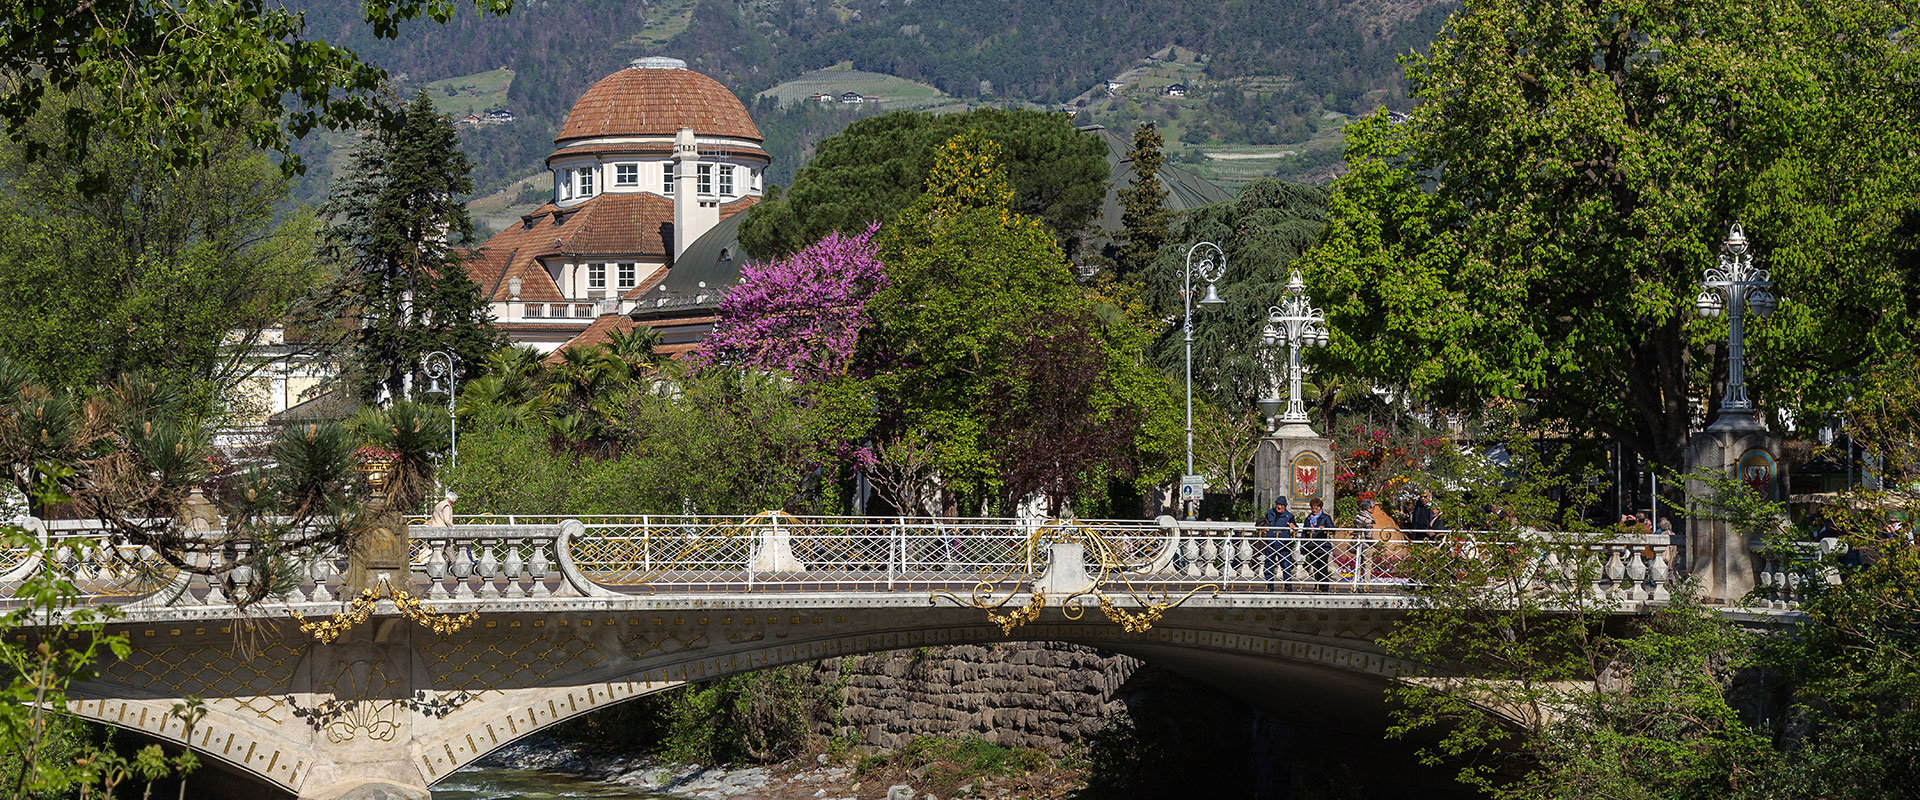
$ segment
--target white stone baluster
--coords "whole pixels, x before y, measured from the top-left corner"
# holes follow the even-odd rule
[[[1260,574],[1260,566],[1258,565],[1254,545],[1251,538],[1237,538],[1236,546],[1237,566],[1234,575],[1243,580],[1256,580]]]
[[[207,577],[208,591],[203,601],[208,605],[226,605],[229,601],[223,590],[223,578],[220,568],[222,564],[222,558],[220,548],[216,546],[209,548],[205,558],[205,563],[209,573]]]
[[[431,542],[428,546],[429,553],[426,567],[426,571],[429,581],[429,589],[427,595],[428,599],[447,599],[449,595],[443,582],[448,573],[448,561],[446,557],[446,544],[441,542]]]
[[[550,596],[550,592],[546,584],[546,578],[549,572],[551,565],[547,550],[549,540],[542,539],[533,541],[533,554],[528,573],[531,580],[531,597],[542,598]]]
[[[1215,538],[1209,537],[1201,544],[1201,550],[1203,565],[1203,574],[1210,578],[1217,578],[1221,576],[1221,545]]]
[[[1625,599],[1626,593],[1622,590],[1626,573],[1625,566],[1622,556],[1623,547],[1619,545],[1606,546],[1607,559],[1604,567],[1603,574],[1605,581],[1605,590],[1602,595],[1607,599],[1614,600]]]
[[[1650,586],[1649,599],[1656,603],[1665,603],[1671,600],[1670,585],[1672,581],[1672,572],[1665,547],[1657,547],[1654,552],[1655,556],[1649,567],[1649,576]]]
[[[507,555],[503,563],[504,574],[506,581],[504,588],[505,597],[522,597],[526,594],[520,584],[520,579],[523,574],[525,565],[521,555],[521,549],[524,543],[520,540],[512,540],[506,544]]]
[[[1649,596],[1645,582],[1648,575],[1648,569],[1639,547],[1630,547],[1628,553],[1628,558],[1625,571],[1627,579],[1629,580],[1627,598],[1634,601],[1646,601]]]
[[[469,599],[475,597],[472,589],[467,580],[475,575],[474,560],[469,543],[461,543],[451,558],[450,571],[454,578],[453,599]]]
[[[1200,562],[1200,543],[1190,535],[1183,537],[1181,544],[1181,549],[1184,562],[1183,572],[1189,577],[1198,578],[1203,574],[1203,567]]]
[[[501,595],[493,582],[499,571],[499,567],[494,550],[494,540],[485,540],[482,545],[482,554],[478,564],[478,571],[481,581],[480,598],[497,598]]]
[[[309,566],[308,571],[308,577],[313,581],[313,588],[308,594],[307,599],[314,602],[325,602],[333,599],[327,585],[331,570],[332,560],[331,553],[321,552]]]

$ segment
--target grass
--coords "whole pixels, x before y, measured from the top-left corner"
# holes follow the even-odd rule
[[[552,195],[553,177],[550,171],[542,171],[516,181],[496,192],[474,199],[467,204],[471,215],[477,222],[483,222],[496,231],[518,222],[521,216],[532,211]],[[540,200],[530,203],[521,202],[520,197],[527,188],[538,193]]]
[[[1016,777],[1046,769],[1052,765],[1052,759],[1042,751],[1031,748],[1010,748],[975,737],[959,738],[917,737],[894,751],[863,757],[856,766],[856,774],[862,776],[890,776],[924,769],[924,788],[943,796],[951,796],[958,787],[986,777]]]
[[[645,52],[661,46],[689,27],[696,0],[655,0],[647,5],[650,12],[645,19],[639,32],[626,40],[625,44],[635,45]]]
[[[423,87],[441,113],[450,113],[457,119],[471,113],[480,113],[489,109],[506,107],[509,87],[514,77],[513,70],[503,68],[431,82]]]
[[[952,99],[934,87],[886,74],[854,70],[843,64],[833,68],[811,71],[761,92],[759,96],[773,96],[782,104],[808,101],[813,93],[837,95],[849,91],[880,98],[885,109],[912,108],[940,105]]]

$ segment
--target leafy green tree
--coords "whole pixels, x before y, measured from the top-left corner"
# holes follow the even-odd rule
[[[1056,238],[1065,242],[1094,218],[1103,199],[1108,172],[1105,149],[1098,139],[1078,132],[1063,115],[1026,110],[981,109],[964,114],[893,112],[857,121],[840,134],[824,140],[784,193],[772,193],[751,211],[741,227],[742,244],[753,257],[761,259],[792,254],[833,230],[855,237],[875,221],[889,222],[921,196],[942,145],[963,132],[976,131],[1003,145],[1007,177],[1014,194],[1013,210],[1040,219]]]
[[[1013,211],[1014,190],[1004,176],[997,143],[978,132],[965,132],[946,143],[928,178],[925,194],[880,233],[881,257],[889,281],[867,303],[872,325],[861,334],[854,364],[879,412],[874,436],[883,449],[929,455],[927,468],[939,476],[947,511],[997,502],[1003,510],[1032,490],[1050,493],[1055,502],[1097,484],[1096,475],[1161,477],[1152,432],[1163,432],[1169,404],[1165,378],[1129,367],[1143,364],[1144,340],[1119,305],[1092,303],[1068,272],[1063,251],[1040,221]],[[1119,429],[1119,438],[1082,449],[1069,446],[1070,432],[1104,424]],[[1046,421],[1009,422],[1005,415],[1053,403]],[[1071,460],[1043,466],[1052,451],[1077,453]],[[898,447],[909,440],[925,446]]]
[[[1133,184],[1118,191],[1122,211],[1123,231],[1121,235],[1122,243],[1114,256],[1117,274],[1124,277],[1137,275],[1154,265],[1162,247],[1170,238],[1169,213],[1165,207],[1167,192],[1157,175],[1164,163],[1162,138],[1152,123],[1142,123],[1137,127],[1129,154],[1135,173]]]
[[[1859,373],[1911,345],[1920,294],[1920,262],[1913,255],[1920,169],[1911,157],[1920,134],[1909,122],[1920,105],[1909,80],[1917,56],[1901,35],[1916,22],[1912,5],[1845,1],[1816,8],[1788,2],[1635,4],[1491,0],[1463,6],[1427,54],[1410,57],[1408,72],[1418,104],[1405,124],[1379,113],[1347,129],[1348,173],[1334,185],[1330,230],[1306,274],[1328,305],[1334,336],[1329,367],[1393,385],[1407,385],[1426,400],[1470,411],[1497,397],[1528,399],[1553,421],[1608,435],[1655,463],[1678,469],[1695,406],[1724,368],[1724,327],[1693,318],[1697,286],[1730,222],[1743,222],[1782,299],[1777,315],[1748,327],[1751,389],[1763,405],[1811,416],[1831,409],[1846,391],[1833,376]]]
[[[246,147],[269,149],[291,156],[289,142],[319,127],[343,130],[378,118],[381,109],[375,94],[386,74],[348,49],[307,37],[304,14],[259,0],[209,0],[180,4],[156,4],[134,0],[98,0],[81,4],[59,0],[23,0],[0,12],[0,116],[9,139],[24,143],[29,159],[58,149],[80,166],[80,185],[91,188],[112,177],[108,165],[82,159],[100,131],[140,147],[146,159],[177,167],[208,159],[235,137]],[[456,0],[374,0],[363,5],[363,19],[378,38],[394,38],[400,22],[425,16],[444,23],[460,5]],[[31,124],[49,95],[82,92],[113,98],[113,102],[68,108],[55,129],[37,128]],[[475,0],[475,6],[493,14],[506,14],[512,0]],[[285,163],[297,171],[297,159]]]
[[[206,160],[178,170],[154,161],[136,144],[95,132],[83,158],[61,151],[31,160],[23,143],[0,145],[0,263],[0,352],[47,384],[71,387],[105,385],[136,372],[167,376],[174,390],[195,396],[202,408],[257,366],[244,353],[268,329],[298,310],[302,297],[322,279],[313,256],[318,227],[309,214],[281,211],[289,181],[236,134],[213,136],[204,143]],[[83,94],[46,96],[23,133],[30,137],[57,135],[67,116],[110,104]],[[80,176],[93,171],[106,175],[91,195],[80,190]]]
[[[404,397],[410,378],[419,378],[421,356],[444,347],[459,357],[464,377],[476,377],[484,360],[505,342],[491,324],[484,298],[462,267],[463,252],[457,246],[469,240],[473,227],[461,197],[471,191],[470,166],[448,117],[437,113],[424,92],[399,112],[401,122],[391,130],[369,130],[353,156],[352,174],[338,186],[323,212],[336,221],[327,234],[328,250],[343,264],[343,274],[332,291],[331,305],[343,315],[350,349],[348,377],[364,399]]]

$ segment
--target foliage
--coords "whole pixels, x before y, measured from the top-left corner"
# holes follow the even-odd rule
[[[1429,764],[1456,763],[1461,781],[1491,790],[1511,758],[1553,740],[1563,716],[1603,697],[1605,673],[1619,646],[1604,627],[1612,602],[1594,595],[1589,585],[1601,566],[1590,555],[1579,517],[1553,498],[1586,491],[1584,476],[1570,473],[1553,454],[1539,451],[1518,427],[1507,427],[1500,439],[1513,455],[1507,467],[1449,451],[1437,454],[1429,469],[1439,507],[1465,529],[1491,531],[1482,538],[1406,550],[1397,570],[1429,579],[1409,586],[1415,606],[1380,642],[1390,655],[1425,667],[1419,678],[1402,681],[1388,691],[1396,705],[1391,735],[1425,732],[1435,738],[1421,753]],[[1561,531],[1554,539],[1540,535],[1539,530]]]
[[[320,127],[342,130],[377,118],[381,109],[373,94],[386,75],[350,50],[307,37],[303,14],[258,0],[211,0],[175,5],[119,0],[75,4],[61,0],[25,0],[0,14],[0,115],[9,139],[24,142],[30,159],[56,150],[73,159],[84,158],[99,132],[141,146],[143,158],[178,168],[207,160],[219,141],[238,136],[244,147],[289,152],[289,141]],[[399,23],[424,16],[443,22],[461,5],[453,0],[379,0],[362,5],[362,19],[378,37],[394,38]],[[68,108],[57,129],[35,129],[30,124],[50,93],[87,92],[114,99],[112,103]],[[103,165],[87,164],[79,175],[82,187],[96,187],[111,177]],[[512,0],[475,0],[475,6],[496,15],[509,11]]]
[[[1336,429],[1332,438],[1337,471],[1333,476],[1337,496],[1350,496],[1398,505],[1420,490],[1433,488],[1419,485],[1433,480],[1429,467],[1438,459],[1443,462],[1453,455],[1454,443],[1448,435],[1394,419],[1380,424],[1368,419],[1365,424]]]
[[[211,575],[249,566],[251,576],[230,594],[243,607],[284,589],[299,563],[317,549],[345,547],[361,530],[352,440],[339,425],[314,425],[283,430],[261,461],[219,474],[208,425],[169,388],[137,376],[87,390],[53,389],[30,378],[23,369],[0,357],[0,468],[20,493],[34,499],[54,495],[67,513],[100,521],[113,543],[149,547],[169,566],[192,574]],[[193,490],[210,483],[227,488],[208,498],[214,515],[225,521],[216,537],[190,532],[181,518],[182,505]],[[209,565],[205,554],[226,551],[223,562]],[[38,514],[47,501],[36,500]]]
[[[1196,392],[1223,408],[1235,410],[1253,408],[1255,400],[1274,388],[1275,371],[1259,348],[1269,306],[1281,299],[1296,260],[1316,243],[1327,221],[1324,190],[1264,178],[1245,187],[1236,199],[1191,210],[1182,220],[1173,239],[1180,246],[1163,248],[1153,269],[1146,276],[1146,300],[1156,313],[1177,321],[1162,332],[1155,348],[1156,361],[1171,373],[1184,370],[1184,340],[1178,321],[1183,308],[1180,278],[1189,244],[1208,240],[1224,248],[1226,272],[1218,291],[1228,305],[1207,313],[1195,308],[1193,360]],[[1310,280],[1307,291],[1318,300],[1319,288]],[[1196,291],[1204,293],[1204,283],[1196,281]]]
[[[601,390],[587,409],[549,418],[480,399],[491,384],[476,381],[462,396],[462,459],[447,479],[467,507],[480,511],[536,513],[681,513],[689,509],[708,514],[750,513],[812,504],[821,490],[818,468],[835,457],[836,447],[822,439],[822,417],[834,404],[811,400],[821,396],[819,389],[798,387],[774,375],[673,365],[664,367],[658,383]],[[584,448],[577,437],[590,429],[599,445]]]
[[[1493,398],[1527,398],[1550,420],[1607,435],[1657,464],[1679,469],[1696,397],[1705,396],[1724,365],[1724,328],[1692,317],[1699,282],[1730,222],[1743,222],[1782,302],[1772,321],[1749,321],[1750,388],[1763,404],[1811,416],[1832,410],[1844,390],[1832,377],[1860,372],[1910,346],[1920,279],[1913,253],[1916,177],[1912,117],[1917,99],[1905,79],[1917,56],[1898,33],[1914,26],[1913,6],[1866,1],[1810,6],[1793,3],[1527,3],[1492,0],[1463,6],[1427,54],[1410,56],[1408,71],[1418,104],[1404,125],[1379,113],[1347,129],[1349,173],[1335,184],[1329,236],[1311,257],[1306,276],[1327,303],[1334,336],[1327,367],[1392,385],[1404,382],[1425,400],[1460,409],[1477,409]]]
[[[279,210],[289,185],[270,162],[231,133],[210,136],[202,143],[205,159],[179,169],[155,161],[139,145],[98,132],[89,136],[84,157],[60,151],[29,159],[27,144],[9,141],[0,153],[0,261],[0,352],[52,386],[104,385],[136,371],[161,375],[209,409],[220,392],[249,376],[258,365],[242,356],[267,327],[279,324],[321,278],[312,258],[317,226],[308,214]],[[100,110],[110,102],[83,93],[43,97],[39,113],[24,122],[27,137],[55,137],[68,115]],[[80,191],[81,175],[102,174],[90,193]]]
[[[883,451],[924,453],[949,510],[994,502],[1004,509],[1053,478],[1051,504],[1088,488],[1101,476],[1141,475],[1143,481],[1163,478],[1164,454],[1139,429],[1168,410],[1165,378],[1138,370],[1143,344],[1125,306],[1091,299],[1075,285],[1059,246],[1038,220],[1020,215],[1004,204],[1011,193],[990,139],[975,133],[958,136],[944,145],[924,194],[879,236],[888,283],[867,304],[873,323],[859,338],[854,370],[879,413],[875,429],[842,434],[855,442],[870,434]],[[1078,443],[1067,441],[1103,422],[1120,427],[1121,438]],[[1052,450],[1077,454],[1063,472],[1044,468]],[[1035,411],[1050,403],[1051,420],[1007,416]],[[1080,398],[1053,393],[1071,386],[1089,392]],[[1010,484],[1008,457],[1023,461]],[[901,450],[906,440],[921,444]]]
[[[126,635],[108,633],[105,626],[118,616],[116,608],[83,607],[77,586],[62,571],[45,569],[32,571],[14,595],[21,602],[0,618],[0,673],[6,680],[0,691],[0,759],[7,765],[0,772],[6,780],[0,790],[15,798],[63,797],[98,789],[111,796],[115,787],[132,779],[145,781],[149,793],[155,779],[190,772],[199,762],[190,750],[170,757],[156,744],[140,749],[132,759],[85,736],[85,729],[65,712],[72,683],[94,677],[99,662],[128,657],[131,646]],[[33,559],[45,556],[40,537],[15,525],[0,526],[0,545]],[[198,700],[190,699],[172,709],[190,732],[200,713]],[[60,499],[52,486],[41,484],[42,501]]]
[[[1123,230],[1120,236],[1122,242],[1114,256],[1116,272],[1121,277],[1136,276],[1153,265],[1163,245],[1169,241],[1170,215],[1165,206],[1167,192],[1157,176],[1165,161],[1161,153],[1163,141],[1156,128],[1151,123],[1141,123],[1136,129],[1129,155],[1135,174],[1132,185],[1118,190],[1122,211]]]
[[[457,199],[471,190],[470,163],[460,148],[449,118],[436,112],[424,91],[398,114],[400,122],[390,130],[369,131],[353,155],[353,173],[338,185],[322,212],[336,221],[327,233],[328,250],[344,270],[329,299],[347,332],[350,346],[348,377],[364,400],[404,397],[410,379],[421,380],[421,357],[442,348],[456,355],[464,378],[476,377],[482,360],[501,346],[502,338],[492,327],[483,296],[461,266],[464,255],[455,245],[469,238],[473,230],[465,205]]]
[[[394,455],[385,495],[396,509],[422,509],[428,496],[427,489],[436,471],[435,463],[449,448],[449,420],[443,408],[400,399],[386,408],[367,407],[348,422],[361,446],[377,447]]]
[[[741,227],[741,242],[756,259],[790,254],[834,230],[852,236],[875,222],[889,223],[911,206],[927,186],[946,143],[969,130],[998,143],[1006,154],[1001,168],[1014,193],[1013,211],[1041,220],[1056,239],[1066,240],[1096,215],[1104,195],[1107,172],[1104,147],[1096,138],[1080,134],[1063,116],[1034,111],[986,109],[963,114],[894,112],[857,121],[843,132],[820,143],[815,154],[783,194],[769,196],[751,211]]]
[[[713,332],[703,341],[703,350],[736,367],[785,371],[804,383],[843,373],[850,362],[859,333],[869,322],[865,307],[869,298],[888,283],[873,240],[877,224],[852,237],[832,232],[792,256],[743,267],[739,281],[726,291]]]
[[[805,664],[774,667],[685,687],[675,692],[668,701],[664,755],[678,763],[703,764],[777,761],[797,755],[807,746],[811,723],[831,699],[812,679],[813,666]]]
[[[952,738],[917,736],[900,747],[888,752],[862,758],[856,766],[855,775],[864,776],[893,769],[922,775],[928,791],[946,795],[981,778],[1017,776],[1047,768],[1052,761],[1045,752],[1034,748],[1011,748],[976,737]]]

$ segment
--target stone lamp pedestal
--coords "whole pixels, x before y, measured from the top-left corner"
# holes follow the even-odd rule
[[[1685,485],[1690,505],[1684,564],[1710,602],[1738,603],[1755,587],[1757,569],[1747,538],[1724,520],[1710,519],[1713,488],[1690,474]],[[1769,500],[1780,499],[1784,483],[1780,462],[1780,442],[1761,425],[1731,424],[1717,425],[1690,438],[1686,454],[1686,464],[1690,473],[1706,471],[1732,475]]]

